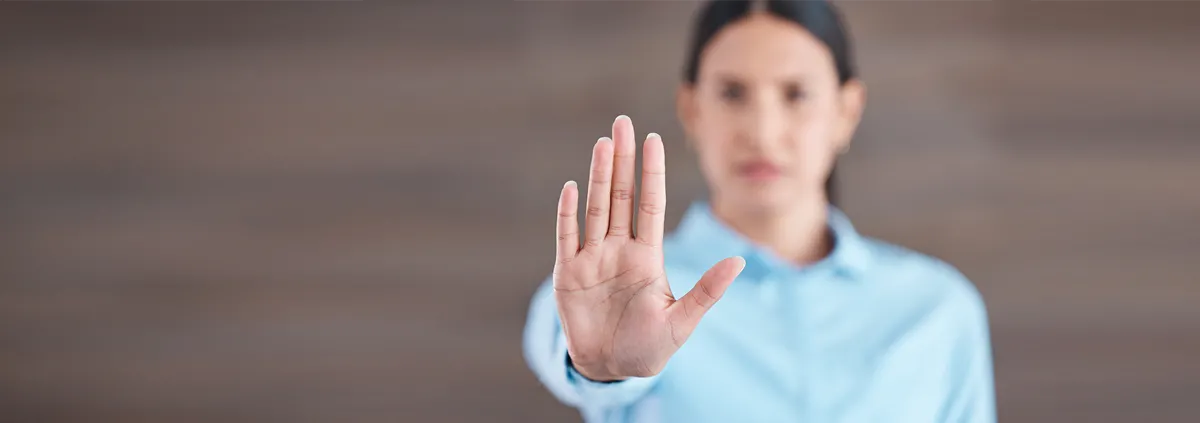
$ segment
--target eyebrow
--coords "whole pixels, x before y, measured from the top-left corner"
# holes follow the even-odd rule
[[[804,74],[791,74],[776,79],[776,82],[783,83],[790,83],[794,82],[801,83],[807,83],[810,78]],[[723,82],[732,82],[741,83],[747,79],[733,74],[725,73],[717,73],[714,78]]]

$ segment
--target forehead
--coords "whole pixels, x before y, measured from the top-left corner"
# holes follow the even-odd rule
[[[755,13],[730,24],[717,33],[706,48],[701,59],[700,72],[704,74],[733,74],[749,78],[800,74],[835,73],[831,54],[824,44],[811,33],[795,22],[766,13]]]

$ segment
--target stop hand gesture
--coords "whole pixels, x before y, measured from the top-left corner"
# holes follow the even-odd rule
[[[577,219],[579,190],[573,181],[566,183],[560,195],[557,224],[558,240],[553,282],[559,315],[567,341],[569,355],[577,371],[592,380],[618,380],[630,377],[646,377],[658,374],[690,335],[706,311],[718,300],[746,263],[739,257],[726,258],[710,268],[687,294],[678,299],[672,294],[665,274],[662,249],[666,200],[664,146],[658,134],[650,133],[643,144],[642,188],[637,209],[637,228],[633,228],[636,148],[632,123],[628,117],[621,116],[613,123],[612,138],[601,138],[593,149],[582,247]]]

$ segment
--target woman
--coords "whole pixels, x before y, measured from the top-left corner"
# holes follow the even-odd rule
[[[579,190],[573,181],[564,185],[559,204],[557,258],[552,277],[534,295],[525,333],[525,357],[539,379],[563,402],[579,408],[588,422],[989,422],[995,421],[989,337],[985,309],[977,290],[958,271],[939,260],[857,234],[845,215],[831,204],[824,186],[838,155],[847,149],[864,104],[864,90],[851,65],[845,33],[833,5],[820,1],[784,2],[717,1],[703,6],[677,104],[678,114],[710,189],[709,201],[693,204],[677,230],[664,240],[665,173],[663,141],[653,132],[644,140],[641,196],[634,193],[636,149],[632,124],[624,115],[614,122],[612,138],[601,138],[594,146],[583,227],[577,221]]]

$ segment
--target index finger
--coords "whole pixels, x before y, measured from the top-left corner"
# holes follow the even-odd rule
[[[577,213],[578,207],[578,189],[575,181],[568,181],[563,187],[560,196],[556,232],[557,238],[556,263],[564,264],[575,258],[578,251],[579,239]]]
[[[650,133],[643,145],[643,168],[642,183],[637,221],[637,240],[652,245],[661,245],[663,237],[666,200],[665,171],[665,152],[663,143],[660,136],[655,133]]]

